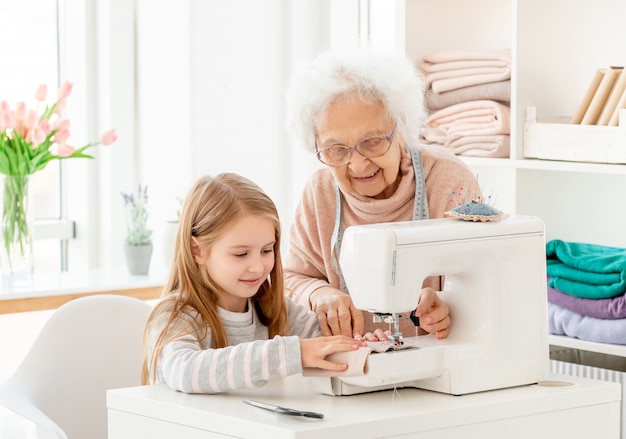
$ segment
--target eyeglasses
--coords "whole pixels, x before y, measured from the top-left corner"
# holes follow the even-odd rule
[[[387,136],[373,136],[362,140],[353,147],[349,147],[342,144],[334,144],[318,150],[316,154],[319,160],[326,165],[333,167],[342,166],[349,162],[352,152],[356,151],[363,156],[367,158],[374,158],[379,157],[387,153],[391,146],[395,132],[396,127],[395,123],[391,134]]]

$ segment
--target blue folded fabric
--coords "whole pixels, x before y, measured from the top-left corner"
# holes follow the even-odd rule
[[[626,293],[626,249],[585,243],[567,242],[560,240],[552,240],[547,243],[546,247],[548,286],[576,297],[592,299],[603,299],[617,296]]]

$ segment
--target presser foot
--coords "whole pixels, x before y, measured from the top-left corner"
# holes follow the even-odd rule
[[[387,336],[390,344],[395,347],[404,346],[403,336],[399,329],[399,319],[401,315],[397,313],[375,313],[373,319],[374,322],[377,323],[383,322],[388,323],[391,327],[392,323],[394,329],[392,334]]]
[[[397,334],[395,334],[388,336],[388,341],[395,347],[403,346],[404,344],[403,337],[401,333]]]

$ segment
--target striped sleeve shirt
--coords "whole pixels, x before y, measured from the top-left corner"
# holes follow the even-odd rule
[[[205,340],[199,341],[193,329],[191,319],[200,319],[199,314],[195,310],[182,315],[176,326],[181,335],[176,337],[164,347],[158,362],[157,382],[166,382],[172,389],[188,393],[203,393],[212,394],[237,389],[259,387],[271,380],[297,374],[302,372],[301,356],[299,338],[320,337],[321,333],[315,314],[287,299],[291,336],[276,336],[272,339],[268,339],[268,329],[260,322],[253,305],[249,303],[248,310],[244,313],[235,313],[219,308],[218,312],[226,330],[229,346],[217,349],[211,348],[211,338],[210,329]],[[157,326],[153,332],[152,343],[156,340],[161,329]]]

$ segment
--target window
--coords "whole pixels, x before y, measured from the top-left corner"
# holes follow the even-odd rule
[[[273,21],[275,30],[256,42],[255,55],[266,64],[267,86],[259,89],[245,75],[251,61],[248,25],[263,33],[263,20],[241,21],[223,28],[206,26],[207,20],[232,14],[233,19],[241,15],[241,8],[233,8],[229,2],[165,2],[115,0],[1,0],[0,5],[0,49],[4,59],[0,66],[0,100],[15,101],[32,99],[39,83],[47,83],[51,97],[63,79],[75,82],[67,112],[72,122],[72,135],[81,145],[114,127],[120,136],[112,148],[97,148],[95,160],[71,160],[51,163],[31,179],[34,191],[35,217],[39,220],[34,231],[35,272],[53,272],[67,267],[70,271],[123,265],[122,245],[125,232],[123,205],[119,192],[132,190],[139,183],[150,185],[153,230],[157,248],[165,219],[169,220],[176,209],[176,198],[183,196],[197,175],[227,170],[240,171],[265,185],[274,198],[286,198],[283,217],[287,220],[293,211],[291,200],[299,194],[298,187],[316,162],[299,160],[284,135],[281,88],[291,68],[320,48],[357,46],[373,35],[390,35],[377,24],[378,20],[389,21],[394,15],[384,14],[367,0],[336,2],[271,2],[261,8],[254,2],[246,2],[246,8]],[[252,122],[258,124],[273,148],[289,148],[288,154],[278,151],[275,165],[296,182],[288,188],[256,165],[257,161],[234,163],[228,149],[222,157],[203,143],[206,127],[224,134],[241,131],[242,106],[224,107],[235,102],[232,91],[243,83],[250,87],[255,96],[280,97],[274,101],[246,108]],[[238,144],[253,145],[244,134],[238,138]],[[359,26],[367,20],[367,34],[359,35]],[[250,102],[250,93],[240,93],[241,102]],[[163,178],[172,168],[180,178]],[[163,108],[174,110],[163,123]],[[294,39],[282,33],[288,30],[302,37]],[[250,157],[261,153],[259,148],[250,147]],[[282,156],[294,158],[281,168]],[[234,125],[233,131],[224,130],[224,126]],[[299,25],[290,29],[295,17]],[[216,26],[229,22],[217,19]],[[230,136],[222,144],[232,144]],[[176,154],[170,153],[175,144]]]
[[[58,90],[59,80],[59,66],[57,1],[43,0],[3,0],[0,4],[0,51],[4,60],[0,64],[0,101],[5,100],[13,107],[18,101],[24,101],[29,106],[35,102],[35,93],[39,84],[47,84],[50,102]],[[59,236],[59,228],[48,229],[46,225],[58,223],[61,215],[60,163],[55,161],[31,177],[30,182],[32,214],[34,219],[45,220],[37,225],[33,235],[47,239],[37,239],[33,245],[35,272],[59,271],[62,267],[62,253],[63,243]]]

